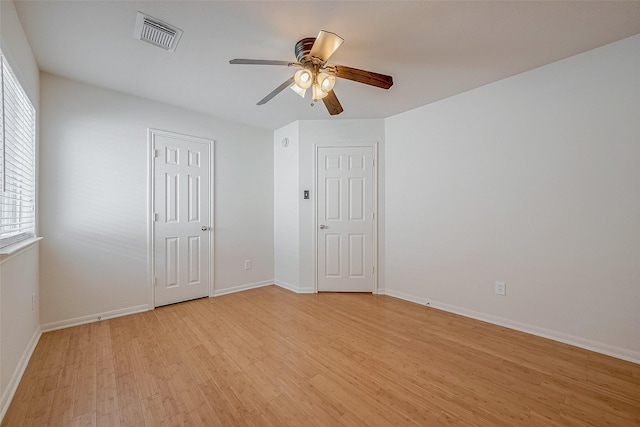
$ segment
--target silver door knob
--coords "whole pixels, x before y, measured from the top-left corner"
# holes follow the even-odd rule
[[[322,223],[319,227],[320,229],[324,229],[328,227],[327,226],[323,224]]]
[[[206,231],[209,230],[209,227],[205,226],[202,226],[201,229],[202,231]]]

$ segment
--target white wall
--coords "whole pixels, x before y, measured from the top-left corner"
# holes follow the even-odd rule
[[[82,84],[47,74],[41,74],[41,231],[44,238],[41,248],[41,320],[45,329],[107,315],[147,308],[147,201],[148,163],[147,128],[156,128],[215,140],[215,289],[218,293],[273,281],[273,157],[272,132],[231,123],[205,115]],[[252,259],[252,270],[244,270],[244,259]]]
[[[6,412],[12,395],[16,388],[30,356],[40,336],[40,328],[37,298],[34,305],[32,301],[32,294],[38,295],[38,243],[0,261],[0,337],[1,341],[0,366],[0,383],[2,416]]]
[[[6,411],[30,356],[40,335],[40,327],[37,303],[38,295],[38,243],[8,257],[0,258],[0,421]],[[0,46],[11,66],[37,111],[39,107],[39,72],[35,61],[12,2],[8,1],[0,1]],[[36,295],[35,304],[32,308],[32,294]]]
[[[39,71],[27,39],[12,1],[2,0],[0,4],[0,47],[9,60],[11,66],[21,83],[23,88],[34,105],[38,108],[39,90]]]
[[[635,36],[391,118],[386,120],[387,201],[386,282],[387,293],[544,335],[640,362],[640,116],[640,36]],[[507,296],[494,295],[494,281],[507,281]]]
[[[273,140],[274,160],[274,265],[275,283],[290,290],[298,291],[300,279],[299,207],[302,197],[299,186],[299,122],[294,122],[275,131]],[[283,147],[282,142],[285,137],[289,142],[288,147]]]

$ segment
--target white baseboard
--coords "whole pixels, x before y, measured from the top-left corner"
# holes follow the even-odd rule
[[[286,282],[275,280],[273,283],[278,286],[290,291],[293,292],[300,294],[307,294],[316,293],[315,289],[313,287],[305,288],[301,288],[297,286],[295,286]]]
[[[532,325],[500,317],[467,309],[396,291],[386,289],[384,294],[401,299],[423,305],[428,305],[434,308],[471,318],[538,336],[567,344],[635,363],[640,364],[640,353],[630,350],[595,341]]]
[[[42,334],[42,330],[38,327],[31,338],[21,357],[17,366],[0,400],[0,423],[1,423],[8,409],[32,355]]]
[[[380,290],[379,293],[381,295],[386,295],[422,305],[426,305],[428,301],[426,298],[417,297],[412,295],[388,289],[383,290],[385,291]]]
[[[142,312],[147,311],[150,309],[148,304],[144,304],[136,306],[99,313],[79,317],[61,321],[53,322],[41,325],[42,332],[46,332],[84,324],[107,319],[119,317]]]
[[[282,288],[288,290],[292,292],[298,293],[298,286],[293,285],[283,281],[278,280],[274,280],[273,284]]]
[[[223,289],[214,290],[213,296],[215,297],[233,293],[256,288],[272,285],[274,284],[273,280],[265,281],[245,284]]]

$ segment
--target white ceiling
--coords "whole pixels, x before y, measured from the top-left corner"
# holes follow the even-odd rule
[[[329,62],[392,75],[396,84],[388,91],[340,79],[334,89],[345,111],[331,119],[384,118],[627,37],[640,33],[640,1],[513,1],[509,2],[407,1],[256,1],[44,1],[16,0],[16,8],[41,70],[68,78],[267,129],[276,129],[298,119],[330,119],[321,102],[314,107],[288,89],[261,107],[255,103],[292,75],[295,69],[276,66],[230,65],[227,61],[236,58],[295,60],[294,45],[300,38],[316,36],[321,28],[338,34],[346,40]],[[133,39],[133,30],[137,10],[181,28],[185,32],[174,54]]]

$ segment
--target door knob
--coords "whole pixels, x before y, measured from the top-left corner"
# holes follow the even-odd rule
[[[202,226],[201,229],[202,231],[206,231],[209,230],[209,227],[205,226]]]
[[[327,226],[323,224],[322,223],[319,227],[320,229],[324,229],[328,227]]]

